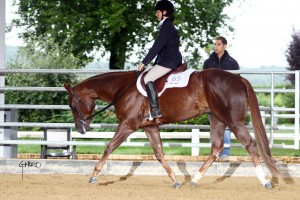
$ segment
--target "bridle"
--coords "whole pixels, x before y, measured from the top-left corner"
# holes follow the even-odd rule
[[[71,93],[73,96],[73,100],[75,103],[75,107],[79,115],[80,122],[87,125],[87,121],[92,119],[94,117],[102,112],[103,112],[115,104],[117,100],[119,100],[120,97],[134,84],[135,84],[138,78],[141,73],[138,70],[137,75],[133,82],[126,88],[110,103],[106,106],[100,110],[96,112],[90,116],[89,117],[85,117],[82,112],[79,105],[79,101],[87,105],[94,106],[89,103],[84,101],[79,97],[78,96],[74,90],[72,89]],[[72,104],[73,106],[73,101]]]
[[[100,110],[96,112],[90,116],[89,117],[85,117],[81,110],[79,105],[79,101],[80,101],[85,104],[87,105],[94,106],[87,102],[83,100],[79,97],[78,96],[75,92],[76,91],[72,91],[72,93],[71,93],[73,96],[73,100],[75,103],[75,107],[79,115],[79,118],[82,123],[87,125],[87,121],[90,120],[97,115],[111,107],[117,100],[117,98],[109,104]],[[119,95],[118,97],[120,97]],[[73,106],[73,103],[72,104]]]
[[[72,91],[73,99],[75,106],[76,109],[79,115],[80,121],[84,123],[87,123],[85,122],[93,117],[91,116],[87,117],[86,118],[83,114],[81,110],[79,105],[79,101],[80,101],[85,104],[90,105],[90,104],[84,101],[80,98],[78,96],[74,91]],[[72,104],[73,106],[73,101]]]

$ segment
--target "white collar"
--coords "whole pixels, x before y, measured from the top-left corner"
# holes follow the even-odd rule
[[[164,22],[168,17],[165,18],[159,22],[158,27],[159,29],[161,27]]]

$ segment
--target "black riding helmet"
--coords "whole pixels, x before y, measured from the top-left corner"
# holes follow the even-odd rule
[[[166,0],[162,0],[158,2],[155,6],[155,10],[159,10],[161,11],[165,10],[168,11],[169,14],[173,14],[175,10],[174,7],[174,6],[170,1]]]

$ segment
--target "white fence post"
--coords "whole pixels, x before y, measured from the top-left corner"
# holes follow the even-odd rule
[[[195,143],[199,144],[199,129],[192,129],[192,141],[193,145]],[[191,151],[192,156],[199,156],[200,148],[198,147],[192,147],[192,153]]]
[[[271,99],[270,105],[271,109],[270,114],[271,114],[270,121],[270,126],[273,127],[274,127],[275,121],[274,121],[275,119],[274,114],[275,116],[274,105],[274,96],[275,98],[274,89],[274,75],[272,72],[271,77],[271,92],[270,97],[271,95],[270,101]],[[270,138],[269,138],[271,149],[274,143],[274,136],[273,138],[274,131],[272,127],[270,130]]]
[[[12,144],[8,145],[3,146],[3,154],[4,152],[3,158],[17,158],[18,152],[18,145]],[[18,127],[6,127],[4,130],[4,137],[7,139],[13,140],[17,140],[18,138]],[[6,122],[17,122],[18,120],[18,110],[14,109],[9,110],[11,111],[5,111],[5,114]]]
[[[296,70],[298,71],[295,71],[295,122],[295,132],[294,143],[294,147],[295,149],[299,149],[300,136],[299,129],[300,113],[299,115],[300,109],[300,99],[299,95],[300,85],[300,70]]]
[[[5,69],[5,22],[6,0],[2,0],[1,2],[0,0],[0,69]],[[4,87],[5,85],[5,78],[4,74],[0,74],[0,87]],[[6,157],[4,149],[5,147],[4,145],[0,145],[0,158]],[[4,91],[0,91],[0,105],[4,105]],[[2,140],[6,139],[4,131],[4,128],[0,128],[0,140]],[[4,122],[4,111],[0,111],[0,122]]]

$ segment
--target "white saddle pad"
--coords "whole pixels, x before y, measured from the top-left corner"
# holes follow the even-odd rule
[[[157,95],[159,96],[168,88],[177,88],[186,87],[188,84],[190,76],[195,70],[191,69],[187,69],[186,71],[174,74],[171,74],[168,78],[166,83],[165,84],[163,90]],[[138,78],[136,85],[138,90],[143,96],[147,96],[147,92],[144,89],[141,84],[141,80],[142,74],[146,72],[146,69]]]

